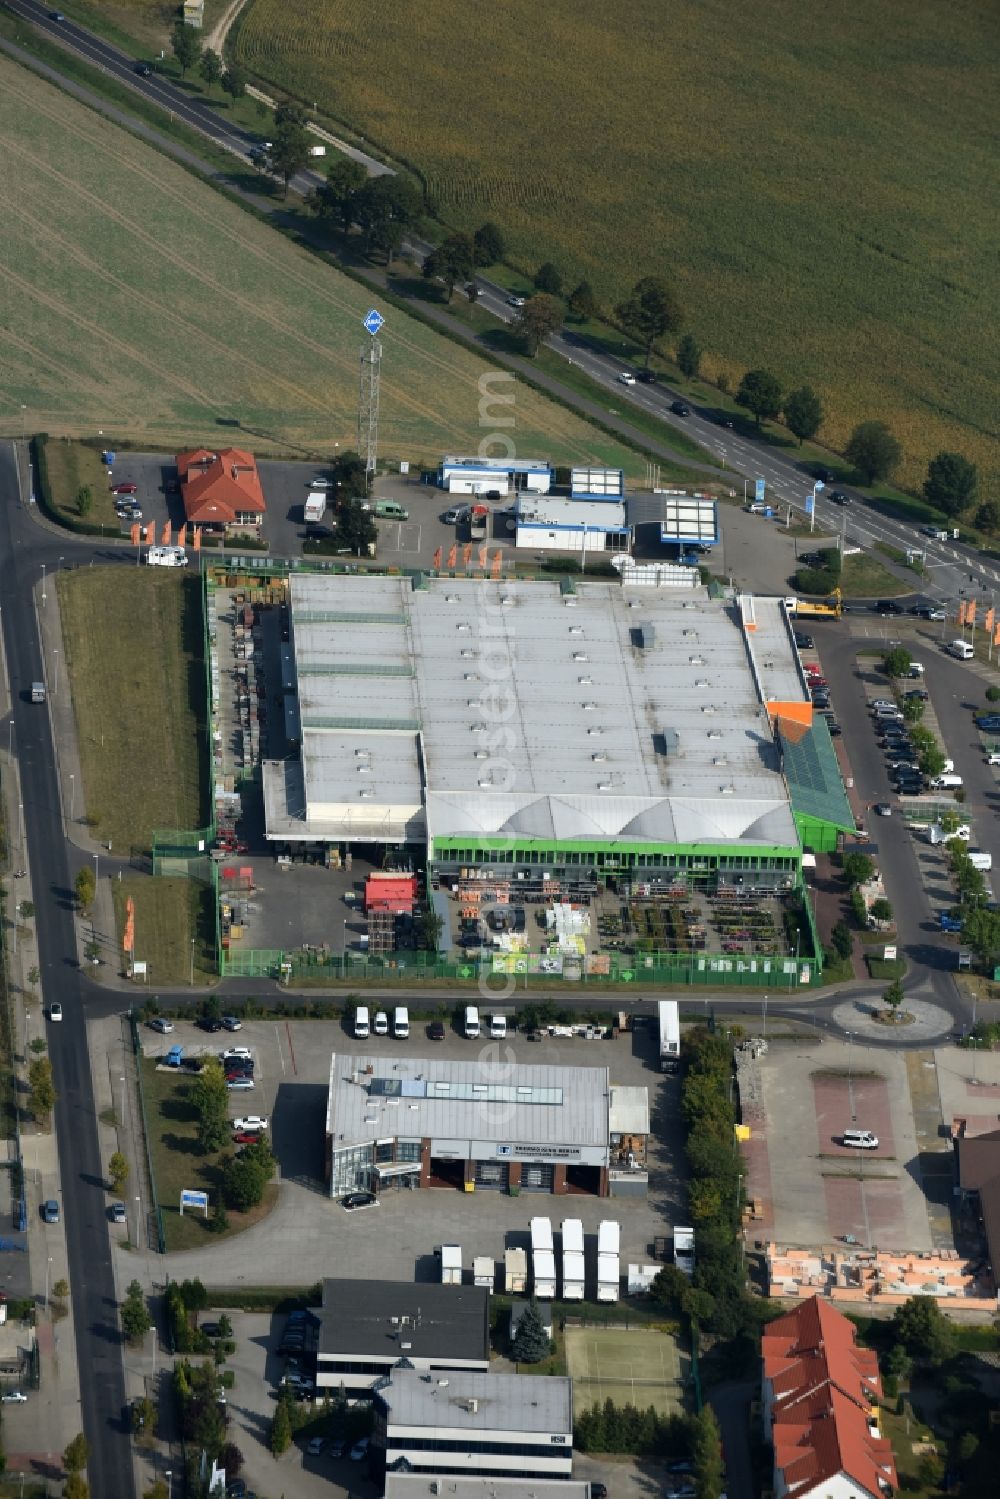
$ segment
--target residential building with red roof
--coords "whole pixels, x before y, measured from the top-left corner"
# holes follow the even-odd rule
[[[259,532],[266,508],[254,455],[231,447],[218,453],[203,449],[178,454],[176,459],[185,520],[189,525],[209,527],[226,531]]]
[[[882,1391],[875,1352],[857,1346],[855,1327],[842,1313],[816,1296],[768,1325],[762,1336],[762,1409],[774,1452],[774,1499],[880,1499],[896,1490],[897,1478],[891,1443],[880,1434],[877,1403]]]

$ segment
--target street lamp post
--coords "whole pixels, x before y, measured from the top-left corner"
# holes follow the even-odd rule
[[[75,819],[75,773],[70,773],[71,790],[70,807],[70,822],[73,823]]]
[[[142,1238],[142,1213],[141,1196],[137,1194],[135,1198],[137,1205],[137,1237],[136,1242],[138,1248]]]
[[[121,1109],[119,1119],[120,1128],[124,1131],[125,1121],[125,1096],[126,1078],[123,1074],[119,1079],[121,1086]]]
[[[46,1270],[45,1297],[45,1302],[46,1312],[49,1308],[50,1275],[52,1262],[52,1256],[47,1257]]]
[[[190,984],[192,988],[194,985],[194,974],[195,948],[196,938],[192,936],[191,943],[190,974]]]
[[[768,996],[765,994],[763,997],[762,1008],[763,1024],[762,1039],[766,1041],[767,1011]]]
[[[172,1499],[172,1470],[166,1470],[165,1476],[168,1483],[168,1499]]]
[[[41,598],[43,605],[45,604],[47,595],[46,594],[46,586],[45,569],[46,565],[42,562],[41,566],[42,578],[42,585]]]

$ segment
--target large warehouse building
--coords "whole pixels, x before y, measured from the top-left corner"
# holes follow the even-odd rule
[[[635,880],[734,881],[765,890],[790,888],[799,878],[804,832],[814,847],[833,846],[838,828],[853,826],[825,724],[813,721],[811,700],[780,600],[746,598],[728,606],[698,587],[684,590],[594,581],[469,580],[419,575],[411,577],[293,575],[288,584],[293,678],[286,714],[301,756],[263,764],[267,837],[278,847],[388,845],[427,853],[428,883],[503,877],[529,893],[557,880],[564,896],[613,871]]]
[[[334,1054],[331,1061],[326,1130],[326,1177],[331,1196],[398,1185],[554,1193],[573,1191],[601,1195],[634,1195],[647,1189],[646,1138],[649,1131],[648,1100],[636,1096],[644,1090],[612,1087],[607,1066],[570,1067],[386,1057]]]

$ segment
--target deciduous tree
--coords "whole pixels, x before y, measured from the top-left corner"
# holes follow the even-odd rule
[[[762,420],[776,418],[782,407],[782,392],[780,382],[772,373],[762,368],[755,368],[745,373],[736,394],[736,400],[750,410],[759,428]]]
[[[223,91],[231,97],[234,102],[244,97],[247,88],[248,76],[245,70],[236,63],[231,63],[226,69],[221,81]]]
[[[456,233],[447,237],[440,245],[431,250],[425,258],[422,272],[425,279],[437,279],[444,283],[446,291],[446,301],[450,302],[456,282],[470,278],[474,269],[474,255],[472,242],[466,234]]]
[[[893,1018],[895,1019],[904,1000],[904,993],[901,981],[897,978],[887,987],[882,996],[883,1002],[893,1013]]]
[[[696,1499],[719,1499],[723,1489],[723,1473],[722,1446],[719,1425],[711,1406],[705,1405],[700,1412],[692,1421],[692,1441],[691,1448]]]
[[[422,211],[422,195],[412,179],[402,176],[383,175],[368,180],[357,196],[355,219],[361,230],[362,245],[367,255],[377,254],[389,259],[399,249],[406,231],[416,224]]]
[[[144,1293],[139,1282],[134,1280],[129,1286],[121,1310],[122,1331],[127,1341],[132,1344],[140,1344],[152,1325],[152,1320],[147,1307]]]
[[[51,1063],[48,1057],[38,1057],[30,1063],[28,1076],[29,1084],[29,1092],[28,1107],[33,1117],[40,1122],[46,1120],[51,1113],[57,1098],[53,1077]]]
[[[812,438],[820,428],[823,418],[822,402],[816,392],[809,385],[804,385],[791,392],[785,397],[783,409],[786,424],[801,445],[804,440]]]
[[[616,316],[628,332],[642,344],[645,354],[645,362],[648,367],[654,344],[659,339],[678,330],[682,321],[682,312],[675,291],[663,277],[650,276],[638,280],[627,299],[616,307]]]
[[[557,297],[562,295],[563,285],[562,276],[557,267],[551,262],[545,262],[538,269],[534,277],[534,286],[538,291],[551,296]]]
[[[210,91],[223,78],[223,65],[220,57],[212,48],[206,48],[203,52],[199,62],[199,72],[207,84]]]
[[[683,335],[678,344],[676,357],[679,370],[688,378],[695,378],[699,370],[702,350],[692,334],[688,332]]]
[[[79,869],[74,882],[74,890],[79,907],[84,911],[88,910],[92,904],[96,893],[96,879],[94,871],[90,864],[85,864]]]
[[[974,522],[977,528],[989,532],[993,532],[1000,528],[1000,502],[991,499],[980,504],[976,511]]]
[[[909,651],[901,647],[896,647],[889,650],[883,659],[883,670],[888,677],[895,678],[908,677],[912,662]]]
[[[849,885],[854,886],[867,883],[872,877],[874,873],[874,862],[870,856],[861,852],[853,851],[843,856],[842,867],[842,872]]]
[[[308,160],[309,148],[309,136],[303,123],[297,118],[289,114],[278,124],[277,121],[280,110],[276,113],[276,125],[274,139],[267,153],[269,164],[276,175],[282,179],[286,198],[291,180],[302,168]]]
[[[199,61],[202,50],[202,42],[196,30],[178,18],[170,35],[170,46],[180,67],[182,76]]]
[[[975,499],[978,477],[976,465],[958,453],[943,451],[930,460],[923,488],[924,495],[928,502],[949,517],[956,517],[969,508]]]
[[[67,1473],[80,1473],[86,1467],[89,1456],[89,1445],[83,1433],[79,1433],[68,1445],[63,1454],[63,1467]]]
[[[87,485],[83,485],[79,489],[76,496],[76,506],[79,517],[86,517],[90,512],[92,508],[93,498],[93,493],[91,487]]]
[[[120,1193],[124,1187],[129,1175],[129,1167],[125,1155],[120,1151],[115,1151],[112,1155],[109,1162],[109,1175],[113,1192]]]
[[[326,179],[315,191],[310,198],[310,206],[318,216],[336,221],[345,233],[354,221],[358,194],[368,181],[367,174],[362,164],[338,153],[328,168]]]
[[[867,421],[855,427],[845,448],[845,456],[855,469],[863,482],[868,485],[888,477],[898,464],[902,451],[901,446],[883,421]]]
[[[291,1423],[287,1401],[283,1396],[278,1402],[272,1422],[270,1444],[272,1454],[277,1457],[282,1455],[290,1447],[292,1438]]]
[[[598,307],[596,296],[589,282],[582,280],[570,293],[567,304],[568,310],[573,317],[582,321],[592,317],[596,314]]]
[[[475,264],[482,267],[491,266],[502,260],[507,252],[503,233],[495,223],[488,221],[475,230],[473,240]]]
[[[545,338],[556,331],[563,323],[563,309],[561,303],[554,297],[540,292],[527,300],[514,322],[514,330],[522,340],[530,357],[534,357]]]

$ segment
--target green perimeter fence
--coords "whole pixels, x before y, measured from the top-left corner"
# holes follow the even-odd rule
[[[220,969],[223,977],[270,978],[292,984],[296,982],[409,985],[439,981],[474,983],[485,977],[496,983],[506,980],[580,982],[584,984],[687,985],[693,987],[772,987],[777,992],[809,987],[819,981],[819,966],[813,958],[735,957],[699,953],[691,955],[657,952],[632,955],[604,954],[580,961],[501,954],[482,962],[411,951],[376,956],[325,954],[312,950],[220,948]]]

